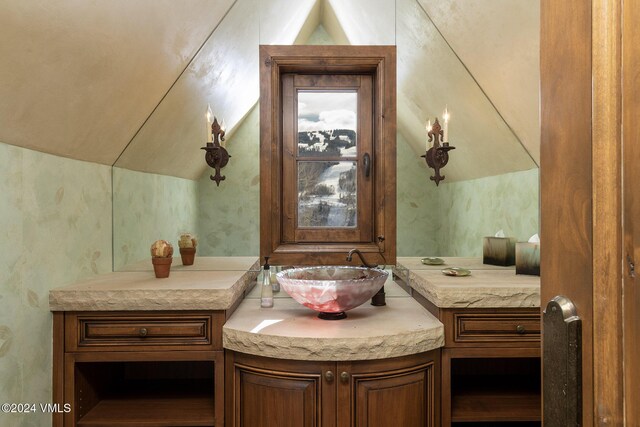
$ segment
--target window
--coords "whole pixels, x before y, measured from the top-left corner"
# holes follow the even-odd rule
[[[389,264],[395,262],[395,47],[261,46],[261,256],[271,256],[273,263],[292,264],[345,264],[348,250],[358,247],[370,263]]]

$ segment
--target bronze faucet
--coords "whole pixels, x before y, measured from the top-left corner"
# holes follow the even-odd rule
[[[367,263],[359,249],[353,249],[348,252],[348,254],[346,260],[347,262],[351,262],[354,253],[357,254],[361,261],[363,266],[369,268],[374,268],[379,267],[376,265]]]
[[[354,253],[358,255],[363,266],[369,268],[376,268],[379,266],[375,264],[369,264],[364,258],[360,250],[355,248],[348,252],[346,259],[347,262],[352,262],[352,258]],[[385,297],[384,284],[379,291],[373,296],[371,301],[371,305],[376,306],[385,306],[386,304]]]

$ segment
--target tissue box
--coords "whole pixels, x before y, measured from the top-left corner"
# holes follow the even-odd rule
[[[515,249],[516,239],[508,237],[484,237],[483,246],[483,263],[486,264],[504,266],[510,266],[515,264]]]
[[[540,243],[519,242],[516,243],[515,252],[516,274],[531,275],[540,276]]]

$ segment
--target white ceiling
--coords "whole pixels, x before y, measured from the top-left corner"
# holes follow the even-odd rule
[[[440,114],[446,104],[451,111],[451,143],[458,145],[446,170],[447,180],[467,179],[533,168],[539,154],[538,98],[539,0],[529,0],[269,0],[195,0],[177,3],[172,0],[111,0],[107,2],[29,0],[24,2],[0,0],[0,56],[0,141],[73,158],[107,164],[138,170],[195,179],[206,169],[200,149],[205,139],[204,111],[207,105],[231,128],[228,149],[232,150],[233,131],[258,99],[258,45],[302,43],[321,25],[337,44],[396,44],[398,49],[398,126],[417,154],[424,152],[424,120]]]

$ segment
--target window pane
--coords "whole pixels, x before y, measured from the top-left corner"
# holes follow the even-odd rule
[[[350,161],[299,161],[298,166],[298,227],[356,227],[357,221],[356,162]]]
[[[322,156],[353,157],[357,156],[356,140],[357,120],[357,95],[355,91],[346,92],[330,91],[298,91],[298,156]]]

